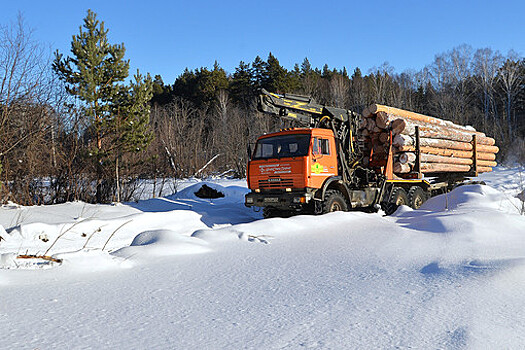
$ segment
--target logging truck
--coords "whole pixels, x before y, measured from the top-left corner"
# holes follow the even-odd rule
[[[280,95],[262,90],[258,100],[258,111],[289,121],[296,126],[260,136],[253,150],[249,147],[249,160],[247,168],[247,180],[250,191],[245,198],[246,207],[262,208],[264,217],[283,216],[298,214],[321,214],[336,211],[359,210],[373,212],[382,208],[387,215],[393,213],[400,204],[417,209],[430,197],[450,190],[457,185],[469,182],[481,172],[491,171],[498,150],[493,139],[471,128],[458,125],[441,119],[381,105],[370,105],[360,114],[345,109],[318,104],[309,97],[289,94]]]

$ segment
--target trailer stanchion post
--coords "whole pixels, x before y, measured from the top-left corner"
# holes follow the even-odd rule
[[[389,137],[389,144],[387,158],[386,164],[384,170],[384,174],[387,180],[391,180],[394,178],[393,171],[393,150],[392,139],[393,137],[391,129],[389,132],[390,136]]]
[[[478,175],[478,171],[477,152],[477,135],[475,134],[473,134],[471,144],[472,142],[472,159],[473,163],[472,168],[472,172],[473,172],[475,177],[479,176]]]
[[[415,150],[416,158],[414,170],[417,174],[418,179],[422,179],[421,166],[421,162],[420,141],[420,131],[419,126],[415,126]]]

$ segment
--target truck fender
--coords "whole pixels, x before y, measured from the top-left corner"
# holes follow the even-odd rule
[[[349,204],[351,202],[350,197],[350,192],[348,188],[340,176],[330,177],[326,179],[321,189],[317,191],[314,198],[320,200],[325,200],[326,191],[330,189],[335,189],[341,192],[346,199]]]

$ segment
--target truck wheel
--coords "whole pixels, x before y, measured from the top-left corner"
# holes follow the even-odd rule
[[[386,215],[390,215],[394,213],[400,205],[409,205],[408,195],[404,189],[399,187],[395,187],[392,192],[389,200],[386,204],[383,209],[384,210]]]
[[[419,209],[424,202],[428,199],[428,195],[421,187],[417,186],[412,186],[409,191],[408,196],[408,202],[410,207],[414,209]]]
[[[336,190],[327,190],[325,195],[325,199],[323,202],[323,207],[322,214],[326,213],[338,211],[347,211],[348,207],[347,203],[344,197],[340,191]]]

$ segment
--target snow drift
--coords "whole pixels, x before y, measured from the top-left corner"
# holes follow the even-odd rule
[[[63,264],[50,269],[29,271],[20,269],[0,270],[3,305],[0,325],[4,330],[0,348],[123,348],[417,348],[428,349],[493,348],[520,348],[525,341],[525,322],[519,313],[525,306],[525,216],[519,215],[521,201],[514,196],[524,189],[515,181],[518,170],[500,169],[482,178],[491,186],[472,185],[459,187],[450,193],[430,199],[419,211],[402,206],[392,217],[354,212],[261,220],[261,215],[242,206],[242,196],[247,190],[236,183],[211,184],[225,193],[225,198],[199,199],[193,195],[199,184],[192,184],[174,196],[118,206],[86,206],[83,215],[77,215],[83,205],[73,204],[46,208],[47,213],[55,211],[57,215],[42,215],[43,207],[0,209],[0,222],[7,230],[8,240],[0,242],[0,257],[6,258],[22,250],[43,251],[62,231],[70,229],[50,252],[65,259]],[[81,236],[101,227],[101,231],[92,236],[87,249],[81,249],[87,238]],[[47,243],[38,237],[43,233],[50,239]],[[113,233],[105,250],[100,248]]]

